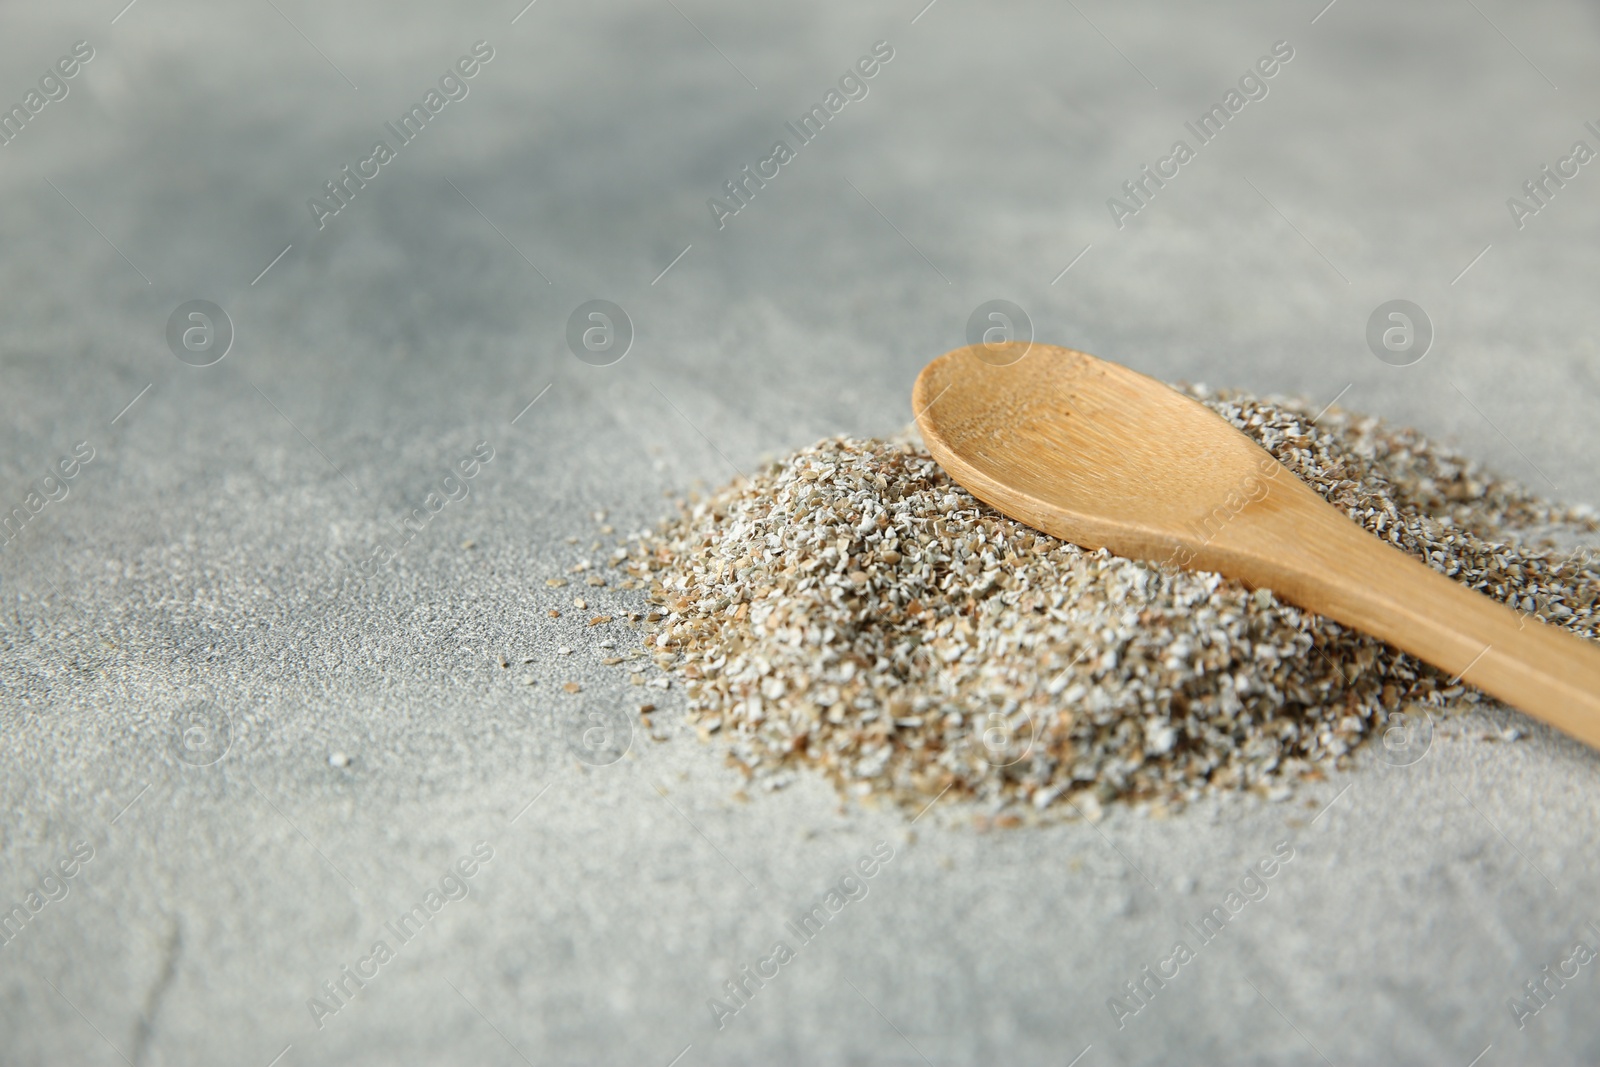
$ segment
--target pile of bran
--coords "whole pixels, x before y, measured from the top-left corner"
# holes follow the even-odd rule
[[[1372,737],[1418,725],[1421,713],[1480,698],[1476,691],[1377,640],[1228,579],[1081,549],[1006,518],[965,493],[911,436],[896,441],[837,438],[820,442],[708,497],[682,503],[679,515],[629,543],[613,560],[652,590],[646,644],[659,664],[686,684],[689,722],[730,746],[729,757],[755,785],[778,789],[809,765],[851,796],[885,798],[917,811],[945,793],[978,801],[995,813],[1031,809],[1095,818],[1108,801],[1128,801],[1159,815],[1214,791],[1250,790],[1281,800],[1297,780],[1319,777]],[[1572,547],[1599,529],[1592,511],[1555,506],[1416,434],[1359,414],[1187,387],[1363,527],[1474,590],[1593,640],[1600,625],[1595,554]]]

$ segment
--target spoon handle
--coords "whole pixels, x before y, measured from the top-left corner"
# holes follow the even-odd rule
[[[1257,526],[1248,564],[1232,571],[1253,584],[1266,585],[1287,599],[1377,637],[1595,747],[1600,748],[1600,645],[1511,609],[1447,577],[1365,530],[1319,497],[1298,495],[1276,514],[1282,520]]]

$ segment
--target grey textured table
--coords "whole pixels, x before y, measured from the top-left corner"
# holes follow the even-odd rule
[[[652,695],[675,731],[683,694],[628,685],[582,617],[546,579],[594,557],[598,510],[624,532],[654,522],[675,492],[832,433],[888,433],[907,423],[910,381],[927,358],[958,344],[983,300],[1013,300],[1041,339],[1082,348],[1162,377],[1305,395],[1415,424],[1558,499],[1600,502],[1592,284],[1600,259],[1600,174],[1570,158],[1575,140],[1597,149],[1596,9],[1580,3],[975,4],[577,3],[351,4],[76,2],[0,15],[0,103],[22,107],[0,149],[0,507],[25,509],[0,552],[0,907],[17,906],[0,948],[0,1061],[19,1064],[768,1063],[1577,1063],[1600,1058],[1593,964],[1520,1022],[1508,1003],[1594,931],[1596,755],[1493,705],[1439,730],[1425,758],[1401,768],[1374,755],[1289,803],[1209,802],[1162,822],[1115,810],[1099,823],[981,834],[955,805],[920,818],[844,805],[816,778],[742,802],[717,745],[636,735],[617,763],[575,760],[574,734]],[[1106,1005],[1282,841],[1294,859],[1135,1015],[1116,1018]],[[1368,316],[1394,298],[1420,304],[1436,333],[1425,359],[1396,367],[1368,350]],[[635,337],[621,362],[593,367],[568,351],[568,317],[591,298],[623,307]],[[810,941],[788,928],[881,841],[894,858]],[[192,299],[220,305],[234,334],[223,360],[203,322],[176,359],[167,320]],[[881,40],[890,52],[805,142],[791,130]],[[1282,40],[1293,53],[1227,111],[1226,93]],[[781,939],[795,952],[759,989],[744,977]],[[598,611],[637,610],[639,594],[579,587]],[[1521,190],[1547,164],[1569,174],[1535,202]],[[755,994],[732,1015],[707,1006],[740,979]],[[1220,103],[1228,122],[1203,143],[1186,128]],[[41,481],[80,445],[94,456],[65,481]],[[392,928],[419,901],[427,923]],[[398,558],[360,565],[405,536]]]

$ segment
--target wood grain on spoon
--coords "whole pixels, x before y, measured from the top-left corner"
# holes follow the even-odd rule
[[[1523,615],[1464,587],[1359,527],[1255,443],[1205,406],[1144,375],[1071,349],[1019,342],[960,348],[934,360],[919,374],[912,397],[917,422],[931,455],[971,494],[1013,518],[1085,548],[1104,548],[1127,557],[1219,572],[1382,639],[1576,737],[1600,748],[1600,646]]]

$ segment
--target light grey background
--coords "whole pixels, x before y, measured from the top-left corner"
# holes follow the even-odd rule
[[[605,611],[639,610],[641,594],[544,585],[592,553],[599,510],[625,532],[656,521],[676,492],[834,433],[885,434],[907,423],[913,375],[992,297],[1027,308],[1038,335],[1165,377],[1333,400],[1419,426],[1562,500],[1598,501],[1593,280],[1600,265],[1600,173],[1589,165],[1519,232],[1505,202],[1600,118],[1596,9],[1576,3],[975,4],[579,3],[349,4],[111,1],[0,15],[0,102],[13,103],[78,38],[97,52],[70,90],[0,151],[0,505],[8,510],[79,440],[97,456],[0,556],[1,903],[19,901],[75,839],[92,840],[96,858],[0,954],[0,1062],[26,1064],[750,1063],[1430,1063],[1573,1063],[1600,1057],[1593,965],[1519,1031],[1506,1000],[1594,931],[1596,756],[1498,707],[1441,728],[1422,762],[1397,769],[1373,755],[1289,803],[1209,802],[1162,822],[1115,810],[1102,823],[984,833],[953,803],[920,818],[845,805],[817,778],[744,803],[716,745],[636,736],[622,763],[586,768],[568,745],[583,716],[658,702],[676,732],[682,692],[635,688],[605,656],[574,595]],[[496,55],[456,101],[319,232],[305,204],[480,38]],[[720,232],[705,204],[880,39],[896,51],[870,87]],[[478,840],[496,851],[471,888],[319,1031],[306,1004]],[[895,860],[721,1032],[705,1004],[879,840]],[[1105,1003],[1284,839],[1296,857],[1228,929],[1119,1032]],[[1280,39],[1296,56],[1123,230],[1105,204]],[[388,570],[326,598],[342,561],[364,556],[481,439],[496,456]],[[638,335],[626,360],[597,370],[566,351],[567,314],[596,296],[624,306]],[[220,303],[238,334],[223,362],[196,370],[166,350],[167,315],[196,297]],[[1417,301],[1438,330],[1424,361],[1394,369],[1366,350],[1367,315],[1394,297]],[[176,759],[174,716],[206,702],[226,713],[232,748],[207,768]]]

